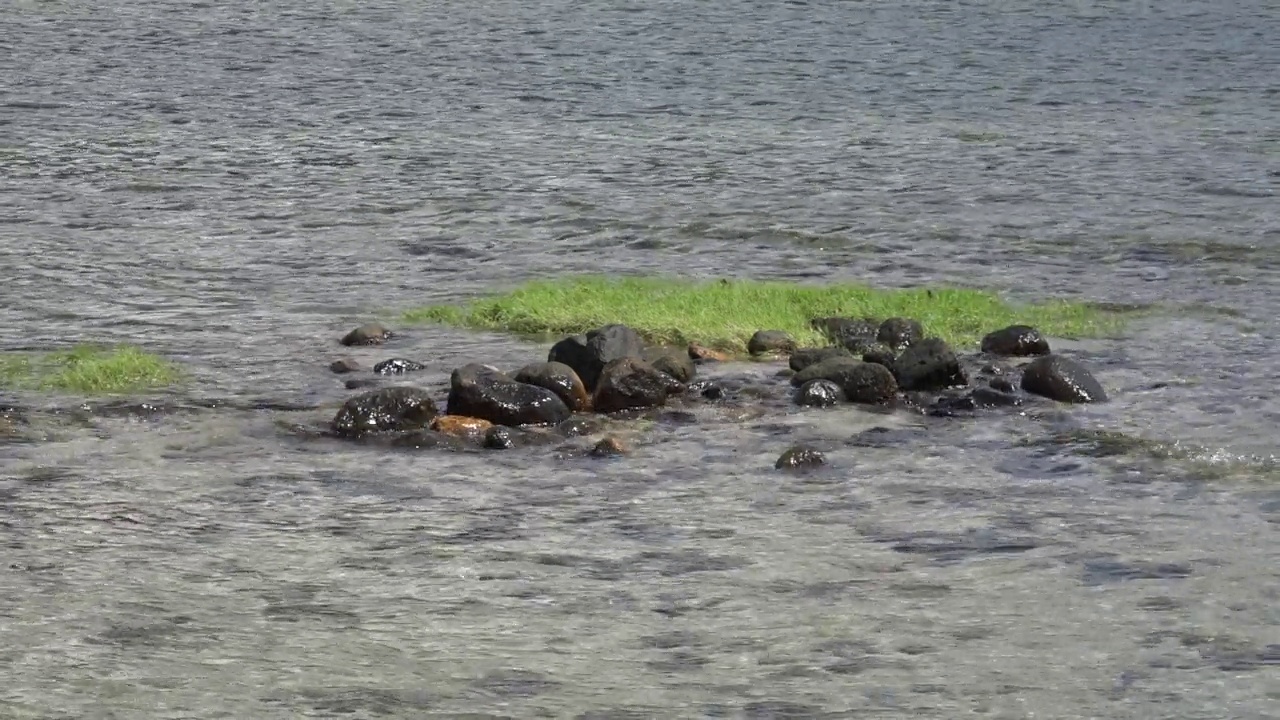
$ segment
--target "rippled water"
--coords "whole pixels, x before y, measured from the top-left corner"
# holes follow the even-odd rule
[[[0,717],[609,717],[1273,717],[1280,704],[1280,492],[1274,484],[1280,252],[1280,12],[1270,0],[1231,2],[505,2],[109,2],[11,2],[0,15],[0,348],[45,348],[78,341],[135,341],[182,360],[193,383],[172,395],[79,407],[74,399],[4,395],[28,423],[0,450]],[[288,428],[324,421],[347,393],[325,367],[352,324],[550,274],[583,270],[1000,287],[1019,299],[1057,295],[1167,307],[1118,340],[1058,345],[1092,365],[1114,398],[1106,405],[971,420],[813,410],[746,402],[618,429],[637,445],[632,456],[603,462],[551,447],[506,454],[406,453],[307,440]],[[452,366],[475,359],[511,366],[544,354],[547,346],[434,327],[410,327],[391,347],[355,352],[360,361],[412,356],[430,366],[421,381],[440,388]],[[830,465],[809,476],[775,473],[772,460],[796,440],[824,448]],[[1172,445],[1121,451],[1088,440],[1094,430],[1122,431]],[[718,371],[767,377],[775,368],[748,364]]]

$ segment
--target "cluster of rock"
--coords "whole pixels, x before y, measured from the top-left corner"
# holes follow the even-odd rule
[[[491,448],[511,448],[524,427],[563,428],[589,413],[608,414],[661,407],[676,395],[715,401],[725,396],[724,388],[713,381],[694,382],[698,364],[731,359],[726,355],[695,344],[682,349],[648,346],[633,328],[615,324],[563,339],[552,347],[545,362],[532,363],[511,374],[483,364],[468,364],[453,370],[443,413],[427,390],[408,386],[382,387],[350,398],[332,419],[331,432],[345,438],[395,435],[400,443],[418,446],[442,444],[442,438],[460,439]],[[1029,393],[1068,403],[1106,401],[1102,387],[1080,363],[1053,353],[1039,331],[1027,326],[1011,326],[986,335],[979,353],[961,358],[942,339],[927,337],[919,322],[902,317],[882,321],[834,317],[814,319],[812,325],[831,341],[825,347],[799,348],[786,332],[762,330],[751,337],[747,350],[754,356],[787,357],[795,404],[824,407],[848,402],[876,406],[901,405],[935,415],[952,415],[986,408],[1021,405]],[[344,345],[382,344],[393,335],[379,324],[358,327],[341,340]],[[374,365],[375,374],[396,375],[424,369],[419,363],[394,357]],[[609,437],[596,448],[597,454],[619,454],[624,446]],[[350,372],[358,367],[353,361],[339,360],[330,367],[335,372]],[[1019,369],[1007,359],[1035,357]]]

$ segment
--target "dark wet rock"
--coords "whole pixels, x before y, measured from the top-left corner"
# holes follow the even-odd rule
[[[379,389],[351,398],[345,402],[332,421],[332,430],[342,437],[359,437],[368,433],[412,430],[425,427],[439,414],[435,403],[426,391],[418,388],[397,386]]]
[[[811,319],[810,326],[815,330],[821,333],[835,344],[847,347],[850,342],[859,340],[874,341],[878,331],[879,321],[867,318],[827,317]]]
[[[589,411],[591,404],[591,400],[583,382],[576,372],[566,364],[558,362],[547,362],[528,365],[518,371],[514,379],[518,382],[545,388],[554,393],[574,412]]]
[[[862,362],[849,357],[834,357],[809,367],[794,376],[791,381],[793,385],[803,386],[813,380],[823,379],[834,383],[842,390],[845,397],[849,402],[872,404],[881,404],[889,402],[893,399],[898,389],[897,383],[892,373],[882,365]]]
[[[894,362],[893,372],[900,387],[905,390],[939,390],[967,384],[967,378],[955,354],[944,340],[936,338],[929,338],[910,345]]]
[[[401,358],[393,358],[376,363],[373,367],[373,373],[380,375],[397,375],[420,371],[425,369],[425,365],[414,361]]]
[[[697,415],[689,411],[675,410],[664,410],[654,414],[652,419],[657,423],[661,425],[672,426],[685,426],[697,424],[698,420]]]
[[[555,344],[550,351],[547,361],[563,363],[573,369],[581,379],[589,392],[594,392],[603,368],[610,362],[627,357],[641,358],[644,351],[643,341],[636,331],[624,325],[612,324],[591,331],[586,334],[568,337]]]
[[[656,369],[648,363],[638,358],[625,357],[610,362],[602,371],[593,399],[593,407],[597,412],[606,413],[638,408],[656,407],[662,405],[673,391],[684,389],[682,385],[672,377]]]
[[[1005,393],[1014,393],[1017,389],[1013,382],[1010,378],[1001,376],[1002,377],[994,377],[989,380],[988,384],[993,390]]]
[[[692,381],[696,372],[696,366],[687,353],[670,348],[655,347],[646,349],[643,358],[647,361],[656,369],[672,377],[682,384],[686,384]]]
[[[924,339],[924,331],[921,323],[913,319],[897,317],[885,319],[877,329],[876,340],[898,351]]]
[[[894,349],[883,343],[877,342],[864,347],[861,357],[864,362],[878,364],[886,367],[892,370],[897,358],[897,353]]]
[[[400,433],[384,437],[385,443],[395,448],[408,449],[434,449],[457,450],[462,449],[466,446],[462,439],[428,429],[421,429],[404,433]]]
[[[619,439],[613,436],[607,436],[596,443],[589,454],[594,457],[615,457],[629,454],[630,448]]]
[[[355,360],[351,358],[342,358],[332,362],[329,366],[330,371],[336,374],[343,374],[358,371],[360,367],[359,363]]]
[[[986,353],[1004,356],[1022,356],[1045,355],[1050,354],[1050,348],[1048,342],[1036,328],[1024,325],[1013,325],[1008,327],[989,333],[982,339],[981,350]]]
[[[974,404],[978,407],[1016,407],[1023,405],[1023,399],[1011,388],[1007,390],[998,389],[992,386],[980,386],[973,389],[971,394]]]
[[[802,445],[795,445],[785,451],[775,463],[775,469],[798,470],[818,467],[825,464],[825,456],[816,449]]]
[[[937,398],[927,409],[927,414],[936,417],[952,417],[971,413],[977,408],[972,395],[968,391],[958,393],[945,393]]]
[[[727,362],[733,359],[731,354],[723,351],[707,347],[697,343],[690,343],[687,350],[688,357],[694,360],[706,362]]]
[[[845,400],[845,396],[840,386],[830,380],[822,379],[814,379],[801,386],[794,395],[794,401],[797,405],[816,407],[828,407],[833,406]]]
[[[361,378],[359,379],[350,379],[345,381],[344,386],[347,390],[352,390],[378,387],[380,383],[377,379]]]
[[[794,340],[788,332],[777,330],[761,330],[754,333],[749,340],[747,346],[748,352],[753,355],[758,355],[771,352],[788,353],[794,350],[796,346]]]
[[[451,387],[447,402],[447,414],[481,418],[499,425],[519,426],[524,425],[555,424],[563,421],[571,414],[567,405],[555,393],[545,388],[518,382],[495,370],[478,364],[470,364],[455,370],[451,376]]]
[[[575,437],[588,435],[602,431],[608,423],[607,419],[596,416],[574,416],[556,426],[556,432],[562,437]]]
[[[687,395],[696,395],[708,400],[719,400],[724,398],[726,394],[724,386],[719,381],[713,380],[703,380],[701,381],[696,381],[688,386],[687,391]]]
[[[435,418],[429,426],[431,430],[449,436],[465,440],[477,441],[482,439],[490,428],[495,427],[489,420],[458,415],[442,415]]]
[[[834,357],[845,357],[852,358],[853,356],[845,347],[826,347],[822,348],[805,348],[796,350],[789,358],[789,368],[798,373],[811,366]]]
[[[787,379],[792,377],[797,373],[789,367],[787,368],[783,368],[777,371],[774,375],[775,377]]]
[[[354,329],[341,339],[341,344],[347,346],[372,345],[380,344],[394,336],[392,332],[379,323],[374,322],[363,325]]]
[[[1024,391],[1062,402],[1074,403],[1105,402],[1108,398],[1103,388],[1088,370],[1074,360],[1058,355],[1046,355],[1032,361],[1023,368],[1021,386]]]
[[[510,449],[514,447],[516,443],[512,429],[504,426],[493,426],[486,431],[482,443],[483,447],[490,449]]]

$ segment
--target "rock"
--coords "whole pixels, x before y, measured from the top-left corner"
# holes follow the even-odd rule
[[[556,432],[564,437],[575,437],[588,435],[602,431],[606,423],[606,419],[596,416],[575,416],[563,422],[556,427]]]
[[[725,389],[719,381],[713,380],[704,380],[700,381],[696,381],[687,387],[688,394],[696,394],[708,400],[719,400],[724,398],[726,394]]]
[[[346,389],[351,390],[376,387],[381,383],[374,379],[362,378],[360,379],[350,379],[344,382],[344,386]]]
[[[974,404],[979,407],[1015,407],[1023,404],[1022,398],[1010,389],[1010,391],[1003,391],[994,387],[994,380],[992,386],[988,387],[981,386],[974,388],[971,394]]]
[[[1024,391],[1062,402],[1073,403],[1105,402],[1108,398],[1103,388],[1090,372],[1078,363],[1068,358],[1057,355],[1046,355],[1033,360],[1024,367],[1021,386]]]
[[[1031,356],[1046,355],[1050,353],[1050,348],[1048,342],[1036,328],[1025,325],[1014,325],[989,333],[983,337],[981,344],[981,350],[986,353],[1004,356]]]
[[[617,438],[612,436],[607,436],[599,441],[590,451],[590,455],[594,457],[614,457],[628,454],[630,450],[627,445]]]
[[[825,464],[825,456],[817,450],[803,445],[795,445],[784,452],[775,463],[775,469],[794,470],[799,470],[815,468]]]
[[[821,379],[830,381],[839,386],[847,400],[857,403],[874,404],[882,404],[891,401],[899,389],[892,373],[882,365],[862,362],[854,358],[836,356],[811,366],[792,377],[792,384],[802,387],[811,381]]]
[[[697,343],[691,343],[688,347],[688,354],[691,359],[706,362],[727,362],[732,360],[732,355],[728,353],[706,347]]]
[[[455,370],[451,376],[451,387],[447,402],[447,414],[467,416],[487,420],[497,425],[517,426],[522,425],[555,424],[563,421],[571,414],[567,405],[553,392],[545,388],[518,382],[495,370],[478,364],[469,364]]]
[[[689,355],[670,348],[655,347],[646,349],[642,357],[656,369],[667,374],[683,385],[692,381],[696,372],[696,367]]]
[[[891,317],[882,322],[877,331],[876,339],[880,342],[896,351],[900,351],[909,346],[924,339],[924,331],[921,323],[913,319],[898,317]]]
[[[861,340],[873,342],[877,335],[879,322],[868,318],[828,317],[811,319],[810,326],[815,330],[821,333],[835,344],[848,347],[851,342]],[[851,347],[851,351],[858,352]]]
[[[814,379],[801,386],[794,395],[794,401],[797,405],[816,407],[828,407],[833,406],[845,400],[845,396],[840,386],[830,380],[824,379]]]
[[[396,375],[420,371],[425,369],[424,365],[411,360],[399,358],[394,358],[379,362],[373,366],[373,373],[381,375]]]
[[[994,377],[989,380],[988,384],[993,390],[1004,393],[1013,393],[1016,389],[1012,381],[1006,377]]]
[[[589,393],[594,391],[604,366],[614,360],[626,357],[642,358],[644,347],[642,340],[636,331],[624,325],[613,324],[601,327],[586,334],[564,338],[553,346],[549,352],[548,361],[562,363],[573,369],[581,379]]]
[[[597,412],[606,413],[636,408],[656,407],[662,405],[673,390],[684,388],[678,381],[639,358],[625,357],[610,362],[602,371],[593,399],[593,407]]]
[[[849,368],[863,364],[856,358],[847,354],[834,356],[808,366],[804,369],[794,374],[790,379],[790,384],[795,387],[800,387],[810,381],[818,379],[831,379],[831,375],[839,372],[844,368]]]
[[[905,390],[939,390],[967,384],[967,379],[956,355],[943,340],[936,338],[929,338],[910,345],[894,362],[893,372],[900,387]]]
[[[359,363],[353,359],[349,358],[342,358],[332,362],[329,366],[330,371],[336,374],[343,374],[358,371],[360,367]]]
[[[426,427],[438,413],[435,403],[426,391],[418,388],[397,386],[379,389],[348,399],[332,420],[332,430],[342,437],[359,437],[370,433],[412,430]]]
[[[457,450],[462,449],[466,446],[459,439],[446,434],[427,429],[420,429],[411,432],[393,435],[386,442],[393,447],[405,449],[444,449]]]
[[[747,347],[749,354],[758,355],[771,352],[789,353],[795,349],[795,341],[787,332],[778,330],[761,330],[754,333],[748,342]]]
[[[576,372],[566,364],[558,362],[548,362],[528,365],[518,371],[514,379],[518,382],[545,388],[554,393],[574,412],[584,412],[590,410],[591,400],[583,382]]]
[[[431,430],[449,436],[461,439],[476,441],[481,440],[490,428],[494,427],[493,423],[483,419],[456,415],[442,415],[436,417],[429,426]]]
[[[346,346],[369,345],[381,344],[393,336],[392,332],[379,323],[374,322],[363,325],[354,329],[341,339],[341,344]]]
[[[509,449],[515,446],[514,434],[510,428],[503,426],[492,426],[485,434],[482,443],[483,447],[490,449]]]
[[[897,354],[894,349],[883,343],[877,342],[867,346],[864,350],[861,357],[864,362],[882,365],[892,370],[894,363],[896,362]]]
[[[789,359],[789,368],[798,373],[810,366],[834,357],[854,357],[845,347],[826,347],[824,348],[809,348],[799,349],[792,353]]]

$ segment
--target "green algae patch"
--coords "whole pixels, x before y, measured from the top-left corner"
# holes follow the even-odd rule
[[[0,353],[0,387],[33,390],[47,390],[90,395],[123,393],[163,387],[179,380],[178,370],[168,361],[135,347],[125,345],[115,347],[81,346],[69,350],[40,353]]]
[[[813,318],[836,316],[877,319],[906,316],[920,321],[929,335],[940,337],[957,346],[975,345],[985,333],[1013,324],[1033,325],[1046,335],[1073,338],[1111,336],[1121,330],[1127,313],[1078,302],[1057,301],[1032,305],[1012,305],[991,291],[946,288],[882,289],[853,284],[813,285],[766,281],[724,281],[695,282],[658,278],[615,278],[590,276],[526,283],[507,292],[459,306],[439,305],[409,310],[404,317],[407,322],[436,322],[455,326],[532,335],[559,335],[580,333],[605,324],[620,323],[633,327],[651,342],[677,344],[693,342],[741,352],[752,333],[764,329],[789,331],[801,344],[824,345],[826,341],[810,324]]]

